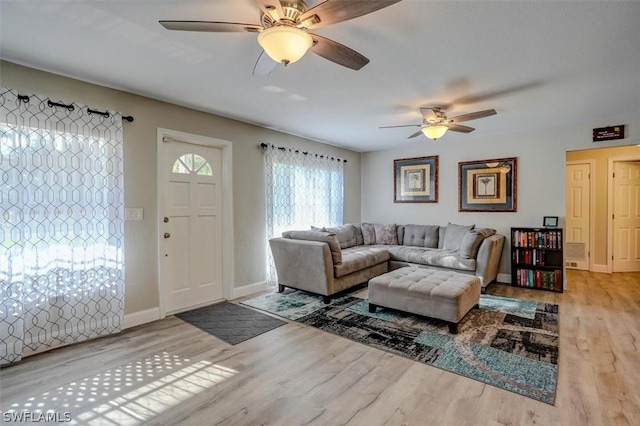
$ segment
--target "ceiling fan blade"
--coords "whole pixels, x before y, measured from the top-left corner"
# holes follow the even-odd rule
[[[464,133],[469,133],[475,130],[476,129],[468,126],[467,126],[455,124],[448,124],[447,126],[449,131],[459,132]]]
[[[479,111],[467,114],[465,114],[450,118],[447,121],[451,123],[455,123],[460,122],[473,120],[482,118],[498,114],[494,109],[489,109],[487,110]]]
[[[423,125],[419,124],[415,124],[417,125],[405,125],[387,126],[383,126],[379,127],[380,129],[387,128],[396,128],[413,127],[420,127]]]
[[[351,69],[358,70],[369,63],[369,59],[357,52],[335,41],[310,33],[314,43],[310,49],[314,53],[333,62]]]
[[[428,122],[435,122],[439,120],[439,119],[434,109],[432,108],[424,107],[420,107],[420,111],[424,119]]]
[[[326,0],[301,15],[298,21],[305,28],[313,29],[348,20],[373,12],[399,2],[400,0]]]
[[[256,0],[260,8],[264,13],[268,15],[275,21],[279,20],[286,17],[285,13],[281,5],[279,0]]]
[[[422,130],[419,130],[419,131],[409,136],[407,139],[414,138],[422,134],[423,134]]]
[[[276,67],[279,64],[272,59],[265,53],[267,52],[262,51],[254,67],[253,72],[253,76],[262,77],[270,74]]]
[[[263,27],[259,25],[252,24],[206,21],[175,21],[163,20],[158,22],[167,29],[170,30],[186,31],[207,32],[258,32],[262,31]]]

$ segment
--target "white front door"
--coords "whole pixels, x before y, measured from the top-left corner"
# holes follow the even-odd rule
[[[567,196],[566,205],[566,232],[565,255],[567,267],[582,270],[589,270],[590,225],[590,164],[568,164],[566,168],[566,192]]]
[[[619,161],[614,162],[613,199],[613,272],[627,272],[640,271],[640,163]]]
[[[221,149],[170,140],[162,144],[161,176],[162,214],[160,230],[160,253],[162,265],[162,287],[165,313],[175,313],[193,307],[205,305],[223,298],[222,282],[221,165]]]

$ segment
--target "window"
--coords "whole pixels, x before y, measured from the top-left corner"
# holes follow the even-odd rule
[[[214,175],[212,169],[209,163],[200,155],[190,153],[181,156],[180,158],[176,160],[172,168],[172,173],[185,174],[190,174],[194,173],[198,175],[210,176]]]
[[[0,254],[0,365],[19,360],[25,348],[36,351],[55,345],[66,344],[120,331],[123,325],[124,307],[124,275],[123,254],[124,203],[122,137],[122,118],[116,112],[106,117],[98,114],[88,115],[86,107],[77,104],[61,107],[36,96],[30,96],[26,101],[10,89],[0,89]]]
[[[265,149],[266,179],[267,228],[267,239],[281,235],[285,230],[300,229],[310,229],[310,225],[321,226],[337,226],[343,223],[343,160],[308,153],[303,153],[269,146]],[[276,284],[275,269],[267,243],[268,263],[267,268],[268,282]]]

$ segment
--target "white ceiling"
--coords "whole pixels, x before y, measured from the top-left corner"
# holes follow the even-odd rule
[[[346,45],[372,60],[360,71],[349,70],[310,53],[289,68],[278,67],[269,77],[252,77],[252,69],[261,50],[252,33],[199,33],[168,31],[158,24],[159,20],[204,20],[259,23],[259,11],[254,0],[180,1],[176,0],[132,1],[0,1],[0,57],[10,61],[248,122],[355,150],[368,151],[425,143],[426,138],[405,139],[418,128],[382,129],[378,126],[421,123],[420,106],[447,105],[449,116],[490,108],[496,109],[499,115],[466,123],[478,130],[468,135],[449,132],[442,140],[467,139],[524,131],[536,131],[576,123],[622,124],[607,120],[640,112],[640,2],[524,1],[433,1],[407,0],[358,18],[313,31]],[[308,1],[310,7],[321,1]]]

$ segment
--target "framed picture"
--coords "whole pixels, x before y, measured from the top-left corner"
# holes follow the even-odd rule
[[[505,158],[463,162],[459,162],[459,183],[458,187],[459,197],[459,212],[517,212],[517,157],[512,158]]]
[[[546,227],[556,228],[558,225],[558,217],[548,216],[544,216],[543,219],[543,226]]]
[[[438,156],[432,156],[428,157],[420,157],[394,160],[394,203],[433,203],[438,202]]]

